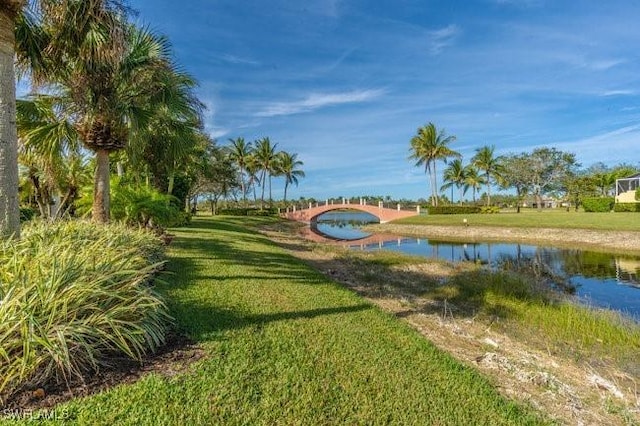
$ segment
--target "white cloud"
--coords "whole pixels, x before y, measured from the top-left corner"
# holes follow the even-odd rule
[[[428,32],[429,44],[429,52],[435,55],[439,54],[446,47],[452,45],[456,37],[460,34],[461,30],[456,24],[451,24],[447,26],[438,30]]]
[[[640,125],[630,125],[618,129],[593,136],[573,141],[567,141],[553,144],[549,144],[562,150],[576,153],[580,162],[586,165],[605,160],[608,164],[613,164],[621,162],[633,162],[633,157],[628,154],[634,152],[640,141]]]
[[[371,89],[367,90],[362,90],[340,93],[316,93],[308,95],[305,99],[297,101],[272,103],[255,114],[258,117],[270,117],[290,115],[307,112],[330,106],[344,104],[365,102],[376,98],[384,94],[386,90],[380,89]]]
[[[610,91],[605,91],[600,94],[600,96],[606,97],[611,96],[621,96],[634,95],[636,92],[632,90],[608,90]]]
[[[260,62],[257,61],[252,59],[238,56],[230,54],[224,54],[219,58],[226,62],[233,64],[247,65],[256,66],[260,65]]]
[[[209,132],[210,136],[214,139],[218,139],[230,133],[230,130],[225,128],[219,127],[212,127]]]

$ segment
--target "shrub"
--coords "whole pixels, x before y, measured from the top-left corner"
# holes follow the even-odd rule
[[[153,351],[164,342],[165,328],[170,319],[166,305],[150,286],[152,277],[163,266],[161,241],[148,232],[128,229],[123,225],[96,226],[88,223],[75,221],[45,224],[37,222],[24,226],[22,240],[0,242],[0,361],[0,404],[15,391],[25,386],[41,386],[50,381],[69,382],[108,363],[110,358],[117,354],[140,360],[145,353]]]
[[[635,200],[640,201],[640,187],[638,187],[635,192]]]
[[[428,208],[428,212],[430,215],[453,214],[476,214],[481,212],[481,208],[478,206],[456,206],[450,205],[448,206],[440,206],[436,207],[430,206]]]
[[[581,200],[585,212],[610,212],[613,208],[616,200],[612,197],[586,197]]]
[[[26,222],[31,220],[35,217],[36,213],[36,210],[30,207],[20,207],[20,222]]]
[[[277,208],[257,209],[259,208],[229,208],[225,209],[220,209],[217,213],[221,215],[240,216],[270,216],[277,215],[278,212]]]
[[[614,206],[614,211],[617,212],[640,212],[640,203],[616,203]]]
[[[260,209],[262,210],[257,209],[249,210],[247,213],[248,216],[274,216],[278,214],[278,212],[276,208],[269,208],[267,209]]]
[[[495,214],[500,212],[500,207],[496,206],[482,206],[480,209],[480,213],[485,214]]]
[[[174,197],[162,193],[151,187],[126,182],[118,179],[114,179],[111,186],[111,196],[110,215],[112,220],[123,221],[128,224],[146,227],[155,226],[166,227],[184,225],[185,217],[181,215],[181,210],[173,203]],[[79,204],[79,211],[86,214],[91,210],[92,202],[92,195],[81,198]],[[91,190],[86,193],[92,194]]]

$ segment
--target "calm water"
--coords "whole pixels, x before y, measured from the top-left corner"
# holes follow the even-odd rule
[[[471,261],[497,268],[524,270],[548,281],[551,285],[574,294],[583,301],[591,305],[619,310],[640,320],[640,258],[636,257],[509,243],[463,243],[401,237],[387,241],[371,243],[352,241],[351,248],[362,250],[388,250],[454,262]],[[330,212],[319,217],[317,228],[323,235],[340,240],[357,240],[371,236],[357,228],[363,224],[378,220],[366,213],[350,212]]]
[[[331,211],[318,216],[315,222],[311,223],[311,227],[313,231],[328,238],[338,240],[355,240],[365,238],[372,234],[362,231],[359,227],[365,224],[374,223],[379,223],[379,219],[371,214],[365,212],[345,211]]]

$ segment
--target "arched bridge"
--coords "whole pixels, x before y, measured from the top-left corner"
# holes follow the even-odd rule
[[[419,215],[420,213],[419,207],[414,210],[401,210],[398,204],[396,209],[386,208],[381,203],[377,206],[368,205],[361,201],[360,204],[352,204],[343,202],[339,204],[331,204],[327,202],[324,204],[309,205],[309,208],[303,209],[297,209],[294,207],[280,214],[283,217],[292,220],[303,222],[310,222],[318,216],[329,211],[336,210],[346,209],[363,211],[371,214],[379,218],[381,224],[394,220]]]

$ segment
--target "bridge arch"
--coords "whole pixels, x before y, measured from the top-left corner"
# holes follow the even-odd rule
[[[362,211],[371,214],[379,219],[381,224],[394,220],[407,217],[415,216],[419,214],[419,209],[415,211],[409,211],[385,208],[381,205],[377,206],[373,206],[360,204],[327,204],[312,206],[308,209],[292,210],[281,214],[282,217],[293,220],[309,223],[320,215],[329,211],[348,209]]]

